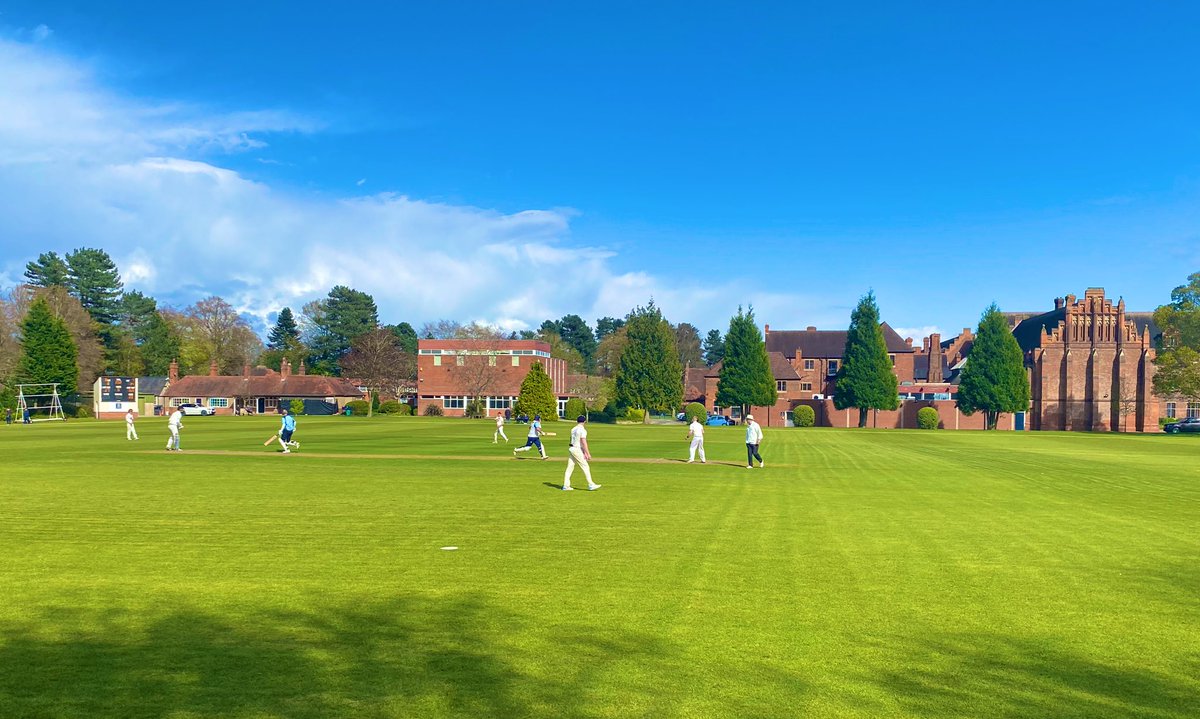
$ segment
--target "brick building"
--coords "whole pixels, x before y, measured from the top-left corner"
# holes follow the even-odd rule
[[[1149,312],[1127,312],[1123,299],[1115,303],[1105,297],[1103,288],[1088,288],[1081,300],[1074,295],[1055,299],[1053,310],[1040,314],[1014,313],[1009,316],[1014,335],[1025,354],[1031,387],[1030,429],[1090,431],[1159,431],[1160,401],[1153,393],[1155,349],[1152,342],[1159,332]]]
[[[426,407],[433,405],[440,407],[446,416],[464,416],[467,402],[476,397],[485,398],[488,417],[511,409],[519,394],[521,384],[534,362],[540,362],[551,379],[554,393],[558,399],[558,410],[561,417],[569,394],[570,381],[565,360],[550,357],[550,344],[537,340],[468,340],[420,340],[418,344],[417,383],[417,413],[424,413]]]
[[[158,399],[159,404],[172,407],[184,404],[199,404],[213,410],[215,414],[234,414],[235,409],[248,410],[255,413],[274,412],[294,398],[306,402],[307,413],[334,413],[348,401],[365,398],[363,391],[352,382],[341,378],[307,374],[302,361],[296,374],[292,373],[290,364],[285,357],[279,372],[263,367],[245,366],[242,376],[219,375],[216,363],[212,363],[209,374],[178,377],[178,363],[171,362],[168,383]]]

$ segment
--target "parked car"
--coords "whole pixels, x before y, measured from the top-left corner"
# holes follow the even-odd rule
[[[706,425],[711,426],[728,426],[733,424],[728,417],[720,415],[712,415],[706,420]]]
[[[1165,432],[1174,434],[1181,433],[1200,433],[1200,418],[1186,418],[1177,422],[1167,424],[1163,427]]]
[[[193,416],[195,415],[204,416],[212,415],[216,412],[212,409],[198,404],[191,403],[178,405],[178,409],[186,416]]]

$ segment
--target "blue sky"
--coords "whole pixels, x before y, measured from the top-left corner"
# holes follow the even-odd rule
[[[776,328],[843,327],[858,296],[874,288],[886,320],[913,335],[974,325],[988,302],[1007,310],[1045,310],[1054,297],[1100,285],[1138,310],[1156,307],[1197,267],[1200,232],[1200,6],[1093,3],[752,4],[708,3],[363,3],[347,9],[324,3],[206,3],[201,9],[146,3],[0,2],[0,218],[0,285],[17,282],[25,262],[44,249],[102,246],[118,259],[129,283],[175,305],[218,293],[265,322],[282,305],[297,307],[342,282],[375,295],[385,321],[481,320],[519,329],[571,311],[587,318],[620,314],[653,295],[671,320],[722,328],[741,303]]]

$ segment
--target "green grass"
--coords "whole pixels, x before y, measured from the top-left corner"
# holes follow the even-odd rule
[[[285,457],[262,445],[277,419],[192,417],[183,431],[184,454],[166,454],[164,420],[140,420],[141,442],[125,442],[123,422],[0,427],[0,717],[1079,717],[1196,717],[1200,703],[1200,445],[1190,437],[829,430],[767,430],[764,470],[745,471],[741,430],[710,427],[706,466],[670,462],[686,456],[685,428],[593,425],[590,434],[600,492],[560,492],[567,424],[548,443],[552,461],[517,460],[490,443],[492,423],[408,418],[300,418],[301,452]],[[524,431],[508,426],[514,447]]]

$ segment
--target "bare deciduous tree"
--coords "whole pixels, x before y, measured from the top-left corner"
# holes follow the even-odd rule
[[[351,349],[340,362],[344,375],[363,383],[370,393],[377,395],[385,390],[398,396],[411,381],[415,365],[411,356],[402,349],[399,338],[388,329],[378,329],[360,336],[353,341]],[[373,402],[369,402],[368,417],[373,414]]]

